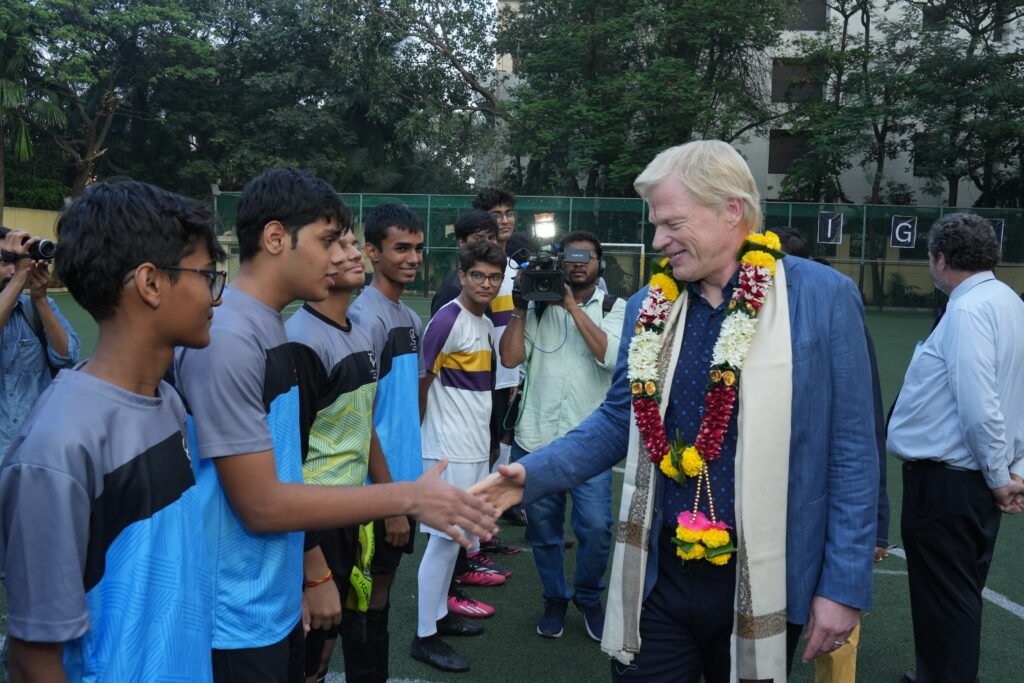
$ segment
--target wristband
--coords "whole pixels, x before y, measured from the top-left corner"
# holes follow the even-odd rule
[[[311,588],[316,587],[325,583],[333,578],[333,573],[329,569],[327,575],[319,579],[313,580],[305,580],[303,585],[307,588]]]

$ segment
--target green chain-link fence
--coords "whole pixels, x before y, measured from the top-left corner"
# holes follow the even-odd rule
[[[824,257],[858,284],[866,305],[880,308],[929,309],[935,306],[935,295],[927,264],[927,237],[930,226],[942,215],[956,211],[969,211],[1002,223],[1003,246],[997,276],[1019,292],[1024,290],[1024,209],[951,209],[940,207],[925,207],[767,202],[763,205],[766,228],[790,226],[800,231],[816,256]],[[516,199],[517,230],[533,233],[539,217],[549,226],[552,219],[558,236],[576,230],[591,230],[602,242],[628,246],[608,248],[609,271],[615,271],[615,294],[627,295],[645,281],[648,262],[639,252],[642,244],[648,260],[652,254],[653,227],[647,220],[647,207],[642,199],[520,196]],[[374,207],[387,202],[402,202],[421,215],[426,228],[424,265],[412,289],[426,296],[434,290],[444,276],[455,268],[456,248],[453,225],[457,215],[471,207],[472,195],[424,195],[342,194],[344,200],[352,210],[360,237],[364,215]],[[219,230],[227,247],[232,247],[238,193],[222,193],[215,198]],[[832,234],[819,241],[819,226],[832,217]],[[911,245],[909,227],[904,218],[916,218],[916,238]],[[838,238],[838,215],[842,216],[842,238],[837,244],[823,241]]]

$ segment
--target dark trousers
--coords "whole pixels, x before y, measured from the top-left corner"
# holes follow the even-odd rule
[[[949,469],[933,461],[916,461],[903,464],[902,536],[907,557],[916,660],[916,671],[918,683],[974,683],[978,674],[981,629],[982,593],[990,566],[1001,517],[990,489],[979,472]]]
[[[708,683],[729,683],[731,666],[730,641],[733,628],[734,597],[736,586],[736,559],[721,568],[703,560],[681,562],[671,542],[671,532],[663,530],[659,539],[659,573],[656,585],[644,602],[640,622],[641,649],[629,666],[612,659],[612,681],[627,683],[697,683],[703,678]],[[791,664],[802,626],[790,623],[787,632],[787,671]]]
[[[212,656],[213,680],[217,683],[302,683],[304,679],[304,638],[301,621],[285,638],[274,644],[265,647],[224,650],[213,649]]]

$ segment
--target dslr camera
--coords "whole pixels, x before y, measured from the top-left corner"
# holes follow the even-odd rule
[[[569,281],[562,267],[564,263],[589,263],[592,254],[589,249],[560,249],[558,244],[554,244],[552,251],[539,251],[529,256],[527,261],[520,266],[519,289],[518,295],[524,300],[542,303],[552,303],[561,301],[564,297],[564,287]]]
[[[27,257],[34,260],[44,260],[48,261],[53,260],[56,252],[56,243],[50,240],[38,238],[28,246]],[[7,262],[12,262],[27,256],[6,250],[0,250],[0,260]],[[4,239],[13,230],[6,227],[0,226],[0,239]],[[28,241],[34,239],[29,235],[24,235],[20,244],[24,245]]]

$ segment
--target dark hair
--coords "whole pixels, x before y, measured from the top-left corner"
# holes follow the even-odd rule
[[[381,248],[389,227],[394,227],[410,233],[417,234],[423,232],[423,223],[420,217],[407,206],[400,203],[385,203],[373,208],[367,215],[364,222],[364,241]]]
[[[486,188],[475,196],[472,202],[473,208],[486,211],[490,211],[494,207],[500,205],[505,205],[513,209],[516,202],[516,196],[512,193],[495,188]]]
[[[977,215],[968,213],[956,213],[945,215],[933,224],[928,236],[928,252],[936,260],[941,253],[945,256],[946,265],[953,270],[968,272],[980,272],[994,269],[999,259],[999,240],[989,221]]]
[[[803,235],[795,228],[786,226],[786,227],[769,228],[779,237],[781,244],[781,250],[787,254],[803,258],[811,258],[811,252]]]
[[[483,263],[499,267],[503,272],[507,263],[507,259],[499,246],[489,241],[469,241],[459,247],[458,253],[460,264],[460,269],[466,273],[475,263]]]
[[[568,243],[573,242],[580,242],[584,241],[589,242],[593,245],[598,258],[601,259],[603,254],[602,246],[598,238],[592,233],[588,231],[575,231],[568,234],[560,240],[563,250]]]
[[[342,230],[352,229],[351,212],[330,184],[308,172],[293,168],[279,167],[271,169],[252,179],[244,186],[238,201],[236,224],[240,261],[248,261],[260,251],[260,242],[265,226],[272,221],[279,221],[292,236],[292,249],[297,246],[299,229],[319,219],[336,220]]]
[[[68,288],[75,300],[98,322],[114,314],[120,302],[124,277],[136,267],[148,262],[158,266],[173,267],[204,243],[216,261],[223,261],[227,256],[215,237],[213,212],[208,204],[189,199],[146,183],[123,178],[91,184],[64,209],[57,222],[58,245],[55,260],[55,272]],[[169,270],[168,274],[175,282],[180,274]]]
[[[524,261],[531,254],[536,253],[539,249],[539,244],[537,240],[529,234],[522,232],[515,232],[506,240],[505,247],[505,253],[510,258],[514,258],[518,261]],[[526,254],[522,254],[525,250]]]
[[[492,216],[487,212],[482,210],[474,209],[465,212],[459,215],[454,224],[454,230],[456,239],[460,241],[464,241],[468,240],[470,236],[480,232],[485,232],[490,236],[496,237],[498,232],[498,227],[496,222]]]

